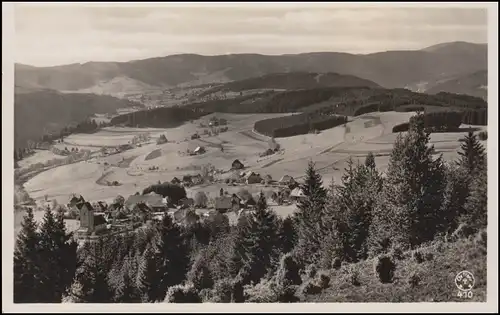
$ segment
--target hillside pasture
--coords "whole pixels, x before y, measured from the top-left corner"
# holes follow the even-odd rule
[[[377,112],[349,118],[348,124],[325,130],[317,134],[308,134],[276,139],[281,151],[262,157],[258,156],[269,148],[269,137],[257,133],[252,129],[255,121],[278,116],[282,114],[212,114],[174,128],[130,128],[110,127],[93,134],[71,135],[68,139],[82,145],[109,145],[114,146],[125,143],[142,133],[149,133],[151,140],[148,144],[108,156],[94,156],[91,160],[58,167],[36,175],[25,184],[27,192],[35,199],[41,199],[46,195],[60,202],[66,202],[69,195],[74,192],[82,194],[88,200],[111,200],[119,194],[125,196],[133,194],[155,183],[169,181],[174,177],[198,174],[204,166],[210,164],[223,173],[218,175],[220,182],[190,187],[187,189],[188,195],[200,190],[215,196],[221,188],[232,192],[244,188],[254,193],[273,188],[257,184],[237,186],[230,186],[222,182],[224,178],[231,175],[231,162],[238,158],[245,166],[245,170],[251,170],[278,180],[286,174],[298,179],[303,176],[308,161],[313,160],[327,186],[333,177],[338,184],[350,156],[355,161],[362,162],[369,152],[373,152],[378,166],[383,172],[387,167],[391,150],[397,134],[392,133],[392,126],[406,121],[416,113],[400,112]],[[437,154],[443,153],[445,160],[455,159],[459,145],[458,140],[465,132],[431,134],[431,141],[435,146]],[[209,120],[213,115],[228,120],[229,131],[216,135],[203,135],[201,124],[208,125]],[[118,181],[121,186],[103,186],[96,183],[106,172],[105,181]],[[192,151],[198,146],[205,146],[206,152],[199,155],[187,155],[188,150]],[[156,139],[164,133],[169,142],[157,146]],[[199,133],[201,138],[190,140],[193,133]],[[146,159],[154,151],[155,159]]]

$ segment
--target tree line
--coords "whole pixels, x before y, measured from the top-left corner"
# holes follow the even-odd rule
[[[425,128],[431,131],[454,131],[458,130],[461,124],[480,125],[487,125],[487,119],[486,110],[469,110],[465,111],[443,111],[424,113],[421,115],[423,118]],[[410,118],[410,122],[399,124],[393,127],[392,132],[401,132],[408,131],[412,121],[416,119],[417,115]]]
[[[207,113],[199,109],[195,109],[184,107],[174,106],[172,107],[162,107],[144,110],[142,110],[116,116],[111,119],[110,124],[114,126],[117,125],[124,125],[132,127],[140,126],[145,127],[169,127],[176,126],[185,122],[186,121],[197,119],[209,113]]]
[[[303,134],[317,130],[318,131],[335,127],[347,123],[347,116],[335,116],[304,114],[302,114],[280,117],[273,118],[257,121],[254,125],[254,129],[258,132],[271,137],[286,137]]]
[[[55,301],[107,303],[160,302],[188,303],[203,302],[296,302],[302,273],[313,275],[314,268],[328,269],[377,257],[377,273],[381,282],[392,282],[396,263],[393,253],[417,248],[441,239],[451,239],[460,233],[465,237],[484,230],[487,224],[487,159],[485,150],[472,132],[462,139],[458,159],[446,164],[440,156],[434,157],[429,134],[425,129],[424,118],[420,115],[411,122],[409,132],[398,136],[391,154],[387,172],[383,175],[377,168],[374,155],[370,153],[362,164],[350,160],[339,183],[332,182],[327,188],[312,161],[307,167],[305,179],[300,185],[305,197],[299,201],[295,213],[283,219],[267,206],[266,199],[262,193],[254,211],[240,215],[236,225],[230,226],[227,216],[220,214],[186,225],[178,225],[167,215],[161,220],[152,222],[133,233],[87,242],[77,250],[59,217],[51,219],[48,211],[38,231],[29,211],[17,240],[14,264],[14,293],[16,302],[42,302]],[[321,287],[328,282],[327,275],[318,275],[308,288]]]

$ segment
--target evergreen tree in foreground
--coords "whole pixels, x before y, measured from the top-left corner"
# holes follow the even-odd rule
[[[137,272],[137,260],[132,251],[119,261],[115,261],[113,268],[109,274],[109,282],[114,291],[113,302],[120,303],[141,303],[141,296],[136,284]]]
[[[157,227],[157,237],[151,249],[152,253],[150,258],[155,260],[157,271],[158,285],[154,286],[155,291],[150,295],[151,301],[164,301],[168,287],[179,284],[184,280],[189,269],[189,256],[188,247],[180,226],[175,223],[170,216],[165,215]]]
[[[295,247],[297,240],[297,231],[296,233],[294,222],[292,217],[289,216],[281,221],[279,233],[281,252],[285,253],[289,253]]]
[[[62,209],[55,215],[50,209],[46,209],[44,217],[40,228],[39,237],[39,246],[40,250],[39,257],[40,295],[40,300],[45,303],[60,303],[64,294],[71,284],[75,273],[77,244],[72,238],[72,233],[67,233],[64,221],[64,215]]]
[[[445,234],[453,232],[458,226],[460,222],[464,217],[466,213],[465,204],[470,194],[470,177],[467,170],[454,163],[448,163],[446,170],[446,184],[443,202],[439,217],[440,217],[440,224],[439,231]]]
[[[29,207],[21,225],[21,230],[18,234],[14,254],[14,303],[35,303],[39,302],[40,291],[39,290],[39,279],[40,273],[38,269],[39,247],[38,248],[39,238],[37,231],[37,225],[34,219],[33,210]]]
[[[442,205],[445,182],[442,158],[433,159],[433,146],[428,146],[430,139],[429,133],[424,131],[424,119],[422,115],[416,115],[410,124],[410,130],[404,137],[400,135],[396,141],[392,150],[384,186],[375,208],[371,234],[371,249],[373,254],[382,251],[387,250],[391,243],[396,243],[404,247],[412,247],[433,239],[439,228],[440,221],[439,214]]]
[[[251,282],[257,283],[264,277],[277,261],[279,246],[279,223],[276,214],[268,208],[264,195],[261,193],[255,209],[248,217],[246,221],[242,225],[235,241],[233,256],[231,263],[231,269],[234,276],[238,271],[243,279],[243,284],[247,284]]]
[[[303,184],[299,186],[302,190],[305,197],[297,202],[296,222],[297,222],[298,241],[296,249],[296,253],[303,263],[307,264],[313,262],[317,257],[323,231],[322,220],[327,194],[326,190],[322,185],[322,179],[315,169],[313,162],[309,162],[306,172],[306,177]]]
[[[110,303],[113,299],[113,289],[109,283],[108,278],[114,262],[115,249],[109,237],[103,236],[94,241],[86,241],[78,253],[78,260],[74,283],[70,294],[74,302],[81,303]]]
[[[372,220],[372,213],[379,193],[382,187],[382,182],[373,159],[373,155],[368,155],[364,165],[359,164],[354,166],[351,158],[348,162],[348,167],[342,178],[342,184],[338,189],[338,215],[336,219],[337,227],[343,246],[342,257],[338,257],[351,262],[355,262],[367,258],[368,252],[368,233]]]
[[[485,163],[484,167],[478,170],[476,177],[472,180],[470,194],[467,198],[464,208],[466,213],[463,218],[463,219],[468,225],[476,230],[487,227],[488,206],[487,185],[487,168]]]
[[[477,138],[477,137],[473,132],[469,132],[464,138],[460,139],[461,145],[461,149],[458,153],[460,157],[456,164],[468,170],[468,172],[471,176],[475,175],[477,171],[484,166],[486,157],[485,149],[484,148]]]

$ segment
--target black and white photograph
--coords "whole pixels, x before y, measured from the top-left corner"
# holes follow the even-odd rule
[[[144,313],[148,306],[135,307],[131,304],[154,304],[155,310],[169,312],[169,304],[193,304],[198,311],[216,310],[225,303],[247,303],[249,307],[234,306],[234,312],[246,312],[263,303],[305,313],[324,305],[324,311],[352,310],[364,303],[364,312],[387,311],[396,304],[401,312],[413,311],[425,304],[430,311],[447,309],[498,312],[498,206],[497,201],[498,5],[466,3],[424,5],[417,3],[209,3],[10,3],[3,6],[2,85],[3,259],[3,299],[10,311],[24,307],[34,314],[50,304],[52,309],[83,310],[75,303],[96,304],[94,310],[108,312],[115,304]]]

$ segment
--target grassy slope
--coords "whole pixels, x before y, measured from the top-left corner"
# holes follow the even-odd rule
[[[384,284],[380,283],[374,271],[373,260],[368,260],[352,265],[344,265],[338,270],[331,270],[330,286],[320,294],[302,297],[303,302],[435,302],[486,302],[487,267],[486,256],[480,246],[476,245],[474,241],[469,239],[465,239],[452,243],[435,243],[437,244],[420,250],[424,253],[433,253],[433,259],[419,263],[409,253],[405,253],[403,260],[397,261],[395,274],[396,280],[391,284]],[[463,270],[471,271],[475,278],[475,284],[472,299],[464,299],[457,296],[458,291],[454,281],[456,275]],[[360,286],[355,286],[349,281],[348,271],[351,267],[358,268]],[[412,273],[416,273],[421,279],[420,284],[413,287],[408,283],[408,279]]]

